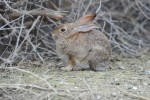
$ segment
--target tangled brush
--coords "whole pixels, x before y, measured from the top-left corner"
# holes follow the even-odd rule
[[[106,34],[110,41],[112,45],[113,51],[114,54],[126,56],[138,56],[143,53],[147,52],[150,47],[150,16],[150,0],[2,0],[0,3],[0,63],[5,65],[8,64],[17,64],[29,60],[31,61],[34,60],[45,63],[47,61],[58,60],[55,50],[55,43],[52,38],[51,35],[52,30],[61,23],[74,21],[81,16],[89,12],[97,12],[97,17],[95,23],[100,27],[99,30]]]

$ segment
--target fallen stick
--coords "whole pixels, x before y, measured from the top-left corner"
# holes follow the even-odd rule
[[[126,95],[131,96],[135,98],[138,98],[144,100],[150,100],[150,98],[145,97],[143,96],[139,96],[135,94],[127,92],[128,91],[123,90],[120,88],[114,85],[115,88]]]
[[[13,13],[8,14],[9,18],[14,19],[19,17],[23,14],[34,16],[45,16],[53,19],[58,20],[62,18],[63,18],[63,14],[59,13],[61,12],[45,9],[43,10],[34,10],[22,12],[20,10],[20,13],[15,11],[11,12]]]

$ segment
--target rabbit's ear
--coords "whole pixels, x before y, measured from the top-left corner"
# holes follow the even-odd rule
[[[99,27],[95,26],[97,25],[91,24],[86,24],[88,25],[83,25],[75,27],[73,31],[76,32],[86,32]]]
[[[95,17],[96,17],[96,13],[91,13],[89,14],[88,14],[78,19],[75,23],[78,25],[88,24],[88,23],[92,22]]]

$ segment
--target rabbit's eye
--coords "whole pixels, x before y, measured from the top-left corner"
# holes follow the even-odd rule
[[[62,27],[61,32],[65,32],[67,30],[63,28]]]

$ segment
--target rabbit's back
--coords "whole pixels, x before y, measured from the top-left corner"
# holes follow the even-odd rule
[[[90,59],[108,59],[110,56],[111,52],[111,48],[108,40],[106,36],[98,31],[96,30],[91,30],[91,31],[84,33],[79,33],[74,36],[70,37],[65,37],[67,38],[58,41],[57,43],[58,47],[62,50],[61,51],[67,55],[71,55],[76,56],[76,57],[81,59],[85,58],[86,55],[90,61]]]
[[[92,31],[88,33],[88,37],[86,38],[87,40],[88,45],[89,43],[88,47],[89,45],[93,51],[94,53],[95,51],[95,55],[93,55],[93,59],[96,58],[106,59],[110,58],[111,54],[111,48],[110,43],[108,39],[104,34],[97,30],[92,30]]]

